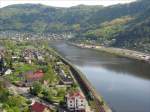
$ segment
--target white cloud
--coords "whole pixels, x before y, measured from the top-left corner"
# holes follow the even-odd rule
[[[116,4],[121,3],[127,3],[135,1],[136,0],[0,0],[0,7],[4,7],[9,5],[16,4],[32,3],[36,4],[38,3],[51,6],[62,7],[69,7],[81,4],[90,5],[102,5],[107,6]]]

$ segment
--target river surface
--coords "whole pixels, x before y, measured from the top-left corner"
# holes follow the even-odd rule
[[[112,108],[113,112],[150,112],[150,65],[149,65],[145,63],[130,59],[121,57],[98,51],[90,49],[86,49],[73,46],[68,44],[64,42],[57,42],[51,44],[56,50],[68,60],[74,64],[80,71],[82,71],[87,78],[91,83],[94,88],[101,94],[108,105]]]

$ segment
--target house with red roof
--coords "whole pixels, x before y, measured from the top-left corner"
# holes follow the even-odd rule
[[[42,70],[38,70],[34,72],[30,72],[26,74],[26,79],[29,80],[37,80],[41,79],[44,75],[44,74]]]
[[[66,95],[66,99],[67,107],[71,112],[75,112],[73,111],[78,112],[85,112],[86,108],[86,100],[84,96],[80,91],[75,91],[77,92],[70,92]]]
[[[34,72],[33,71],[29,71],[29,72],[23,74],[23,76],[25,79],[25,84],[26,86],[30,86],[33,82],[38,81],[44,77],[44,74],[42,70],[38,70]]]
[[[32,112],[51,112],[51,111],[48,106],[47,106],[43,104],[38,102],[33,102],[35,103],[31,105],[30,110]]]

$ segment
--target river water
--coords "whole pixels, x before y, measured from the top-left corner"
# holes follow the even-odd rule
[[[86,49],[73,46],[68,44],[64,42],[58,42],[54,43],[51,43],[51,47],[52,46],[62,55],[68,60],[74,64],[78,69],[84,73],[84,74],[91,83],[94,88],[101,94],[108,105],[112,108],[113,112],[150,112],[150,65],[149,65],[145,63],[130,59],[121,57],[98,51],[90,49]]]

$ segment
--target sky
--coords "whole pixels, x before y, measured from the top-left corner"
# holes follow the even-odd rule
[[[51,6],[62,7],[69,7],[78,5],[82,4],[87,5],[102,5],[107,6],[116,4],[121,3],[121,4],[126,3],[132,2],[136,0],[0,0],[0,7],[3,7],[14,4],[20,4],[29,3],[40,4],[38,3],[45,5]]]

